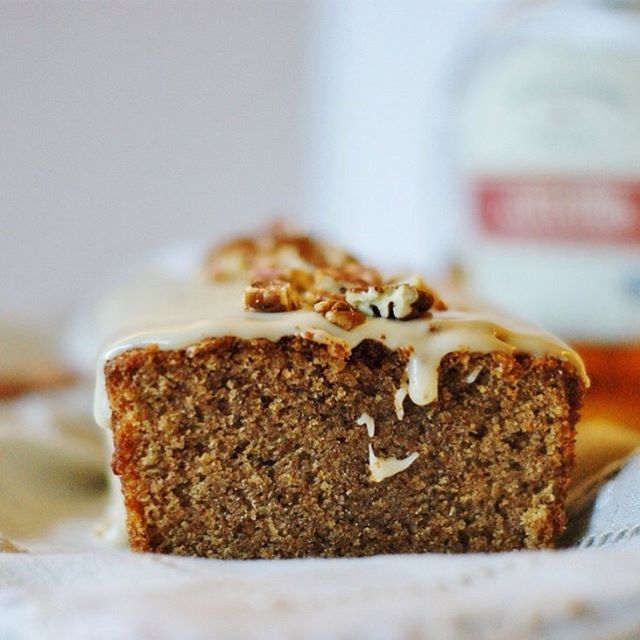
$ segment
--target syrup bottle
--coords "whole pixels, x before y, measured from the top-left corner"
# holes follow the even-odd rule
[[[583,355],[592,383],[583,412],[585,420],[595,417],[640,430],[640,11],[638,2],[566,1],[537,3],[500,26],[475,63],[462,96],[456,149],[467,197],[468,222],[463,264],[468,284],[474,292],[542,325],[567,339]]]

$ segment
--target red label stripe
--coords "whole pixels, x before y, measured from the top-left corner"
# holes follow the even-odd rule
[[[553,240],[577,242],[596,242],[621,243],[640,242],[640,182],[579,178],[572,179],[508,178],[477,180],[474,188],[481,229],[487,235],[533,240]]]

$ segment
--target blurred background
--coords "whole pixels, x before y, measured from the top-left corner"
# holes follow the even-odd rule
[[[165,245],[220,239],[282,214],[371,260],[393,268],[407,265],[440,276],[451,272],[473,292],[546,326],[576,344],[588,360],[597,396],[623,395],[615,417],[637,425],[640,379],[640,34],[638,2],[618,0],[565,0],[233,1],[43,2],[4,0],[0,8],[0,319],[63,322],[83,300],[101,291],[113,273]]]
[[[237,232],[275,214],[285,214],[367,255],[376,250],[385,258],[439,269],[452,252],[455,211],[451,205],[451,145],[447,138],[450,93],[468,65],[468,50],[486,37],[485,29],[509,2],[466,0],[360,2],[247,0],[195,2],[10,2],[0,2],[0,216],[0,295],[3,312],[20,316],[63,315],[88,289],[97,287],[112,270],[166,244]]]

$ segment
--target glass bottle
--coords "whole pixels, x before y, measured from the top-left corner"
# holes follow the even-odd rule
[[[461,254],[467,285],[474,292],[552,330],[571,342],[584,357],[592,384],[583,413],[586,418],[596,416],[640,429],[640,11],[638,2],[566,1],[528,3],[527,9],[501,25],[476,61],[466,83],[461,102],[457,150],[467,201],[467,234]]]

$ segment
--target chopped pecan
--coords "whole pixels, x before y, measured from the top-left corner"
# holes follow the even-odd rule
[[[205,270],[207,275],[212,279],[217,281],[226,280],[237,278],[248,271],[254,261],[257,249],[257,245],[256,241],[250,238],[237,238],[218,247],[211,251],[207,257],[205,264]]]
[[[433,292],[430,292],[433,297],[434,297],[434,301],[431,308],[434,310],[441,311],[447,311],[448,309],[447,304]]]
[[[207,275],[214,280],[242,279],[253,283],[245,290],[245,307],[259,311],[283,311],[320,306],[316,310],[336,325],[349,329],[364,322],[364,315],[406,320],[421,316],[431,309],[445,310],[446,306],[419,277],[384,281],[379,272],[360,263],[350,255],[326,244],[276,225],[259,238],[239,238],[223,245],[209,255],[206,266]]]
[[[364,323],[366,319],[365,315],[354,308],[344,300],[337,298],[329,298],[317,302],[314,306],[314,310],[324,316],[330,322],[348,331]]]
[[[307,264],[316,268],[331,266],[339,267],[350,263],[357,262],[355,258],[346,252],[305,235],[294,232],[281,223],[277,223],[270,228],[270,234],[275,250],[285,247],[293,248],[299,257]]]
[[[300,304],[298,296],[295,290],[290,283],[276,280],[266,281],[257,280],[245,288],[244,295],[245,308],[256,311],[267,312],[276,312],[293,311],[300,308]]]
[[[321,269],[317,269],[314,274],[314,288],[321,294],[344,294],[346,290],[352,288],[365,287],[382,284],[382,279],[380,275],[376,270],[357,263],[353,263],[338,267],[326,267]]]
[[[412,285],[417,289],[425,292],[432,296],[433,300],[431,310],[446,311],[448,308],[446,304],[434,290],[426,284],[422,277],[415,275],[407,279],[399,280],[393,280],[388,282],[389,284],[404,283]]]
[[[299,294],[303,294],[308,291],[313,287],[313,283],[314,277],[312,272],[302,269],[291,268],[287,269],[262,268],[253,272],[254,280],[289,282]]]
[[[307,236],[287,230],[283,225],[275,225],[256,238],[243,237],[230,241],[211,251],[206,260],[205,269],[208,276],[214,280],[227,280],[251,275],[256,279],[262,277],[263,272],[304,271],[310,274],[316,269],[331,267],[340,268],[351,265],[357,265],[357,260],[348,253]]]
[[[413,285],[404,283],[380,286],[370,286],[366,288],[353,288],[346,291],[345,298],[349,304],[363,313],[370,316],[402,320],[408,320],[416,318],[424,314],[432,307],[434,300],[433,296],[430,292],[420,289]]]

